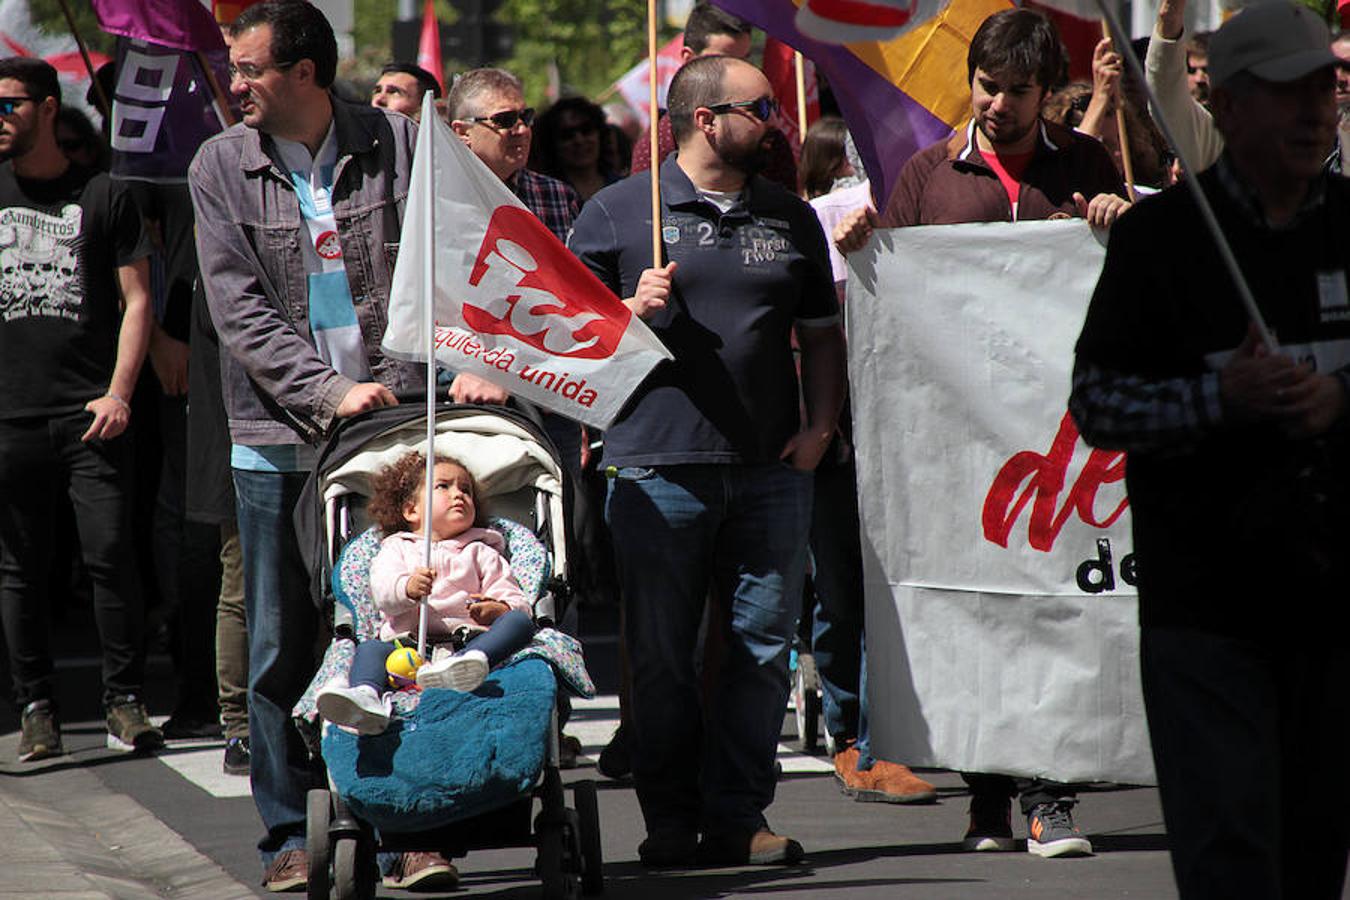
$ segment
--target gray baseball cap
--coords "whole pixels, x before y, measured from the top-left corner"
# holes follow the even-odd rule
[[[1211,37],[1208,50],[1209,78],[1212,86],[1220,86],[1236,73],[1247,71],[1264,81],[1287,82],[1298,79],[1317,69],[1340,62],[1330,49],[1330,33],[1327,25],[1308,8],[1291,0],[1267,0],[1244,8],[1232,17]]]

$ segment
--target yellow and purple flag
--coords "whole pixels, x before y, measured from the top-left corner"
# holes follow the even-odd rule
[[[920,149],[945,138],[970,117],[969,83],[966,68],[967,49],[976,30],[989,14],[1014,6],[1010,0],[953,0],[937,14],[889,40],[857,42],[843,45],[828,44],[811,39],[799,31],[795,23],[796,5],[790,0],[715,0],[715,4],[797,49],[813,61],[829,83],[864,162],[878,206],[884,204],[905,162]]]

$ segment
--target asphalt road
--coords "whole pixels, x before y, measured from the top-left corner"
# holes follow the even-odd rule
[[[940,802],[922,807],[856,803],[838,793],[827,759],[796,753],[789,716],[780,760],[786,769],[768,817],[774,829],[802,841],[808,856],[802,866],[649,873],[637,863],[636,847],[644,832],[632,785],[599,777],[590,762],[613,730],[616,717],[613,618],[597,614],[583,630],[590,664],[603,696],[579,706],[568,731],[581,738],[587,757],[564,780],[598,779],[608,897],[647,900],[738,897],[805,898],[1166,898],[1174,895],[1156,791],[1147,788],[1084,793],[1076,818],[1098,852],[1088,859],[1042,860],[1020,851],[1002,854],[964,854],[958,845],[966,824],[966,797],[961,779],[949,771],[924,773],[940,787]],[[136,758],[108,752],[96,708],[97,658],[76,624],[61,657],[58,686],[68,756],[27,767],[14,762],[18,723],[8,710],[0,720],[0,897],[264,897],[257,883],[262,871],[253,846],[261,831],[245,780],[220,773],[220,743],[171,747],[155,758]],[[463,883],[453,896],[511,898],[538,897],[531,850],[478,851],[458,861]],[[147,694],[153,714],[167,714],[172,704],[172,679],[167,657],[153,657]],[[1014,818],[1014,832],[1023,837],[1025,824]],[[380,896],[401,897],[403,892],[380,889]]]

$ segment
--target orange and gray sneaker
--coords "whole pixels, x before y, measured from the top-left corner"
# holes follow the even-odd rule
[[[1037,804],[1027,816],[1028,834],[1027,849],[1029,853],[1045,858],[1087,856],[1093,853],[1091,843],[1080,831],[1074,823],[1072,812],[1073,800],[1061,800]]]
[[[860,772],[857,767],[859,752],[852,744],[834,756],[835,776],[843,793],[858,802],[880,802],[900,804],[930,803],[936,801],[937,793],[934,785],[917,776],[905,765],[876,759],[870,769]]]

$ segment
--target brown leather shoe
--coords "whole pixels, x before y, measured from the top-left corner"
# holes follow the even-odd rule
[[[302,849],[289,849],[277,853],[265,872],[262,884],[268,892],[302,892],[307,888],[309,862],[307,852]]]
[[[775,834],[766,827],[752,833],[741,832],[704,836],[698,847],[698,860],[702,865],[725,866],[752,865],[789,865],[801,861],[805,854],[800,843],[788,837]]]
[[[881,802],[901,804],[932,803],[938,798],[934,785],[915,775],[907,766],[882,760],[875,761],[871,769],[862,772],[856,769],[857,751],[850,748],[853,758],[852,766],[840,760],[848,751],[835,756],[836,776],[843,793],[859,802]]]
[[[383,885],[388,888],[425,892],[454,890],[459,884],[459,875],[455,866],[440,853],[417,851],[401,853],[391,872],[383,878]]]

